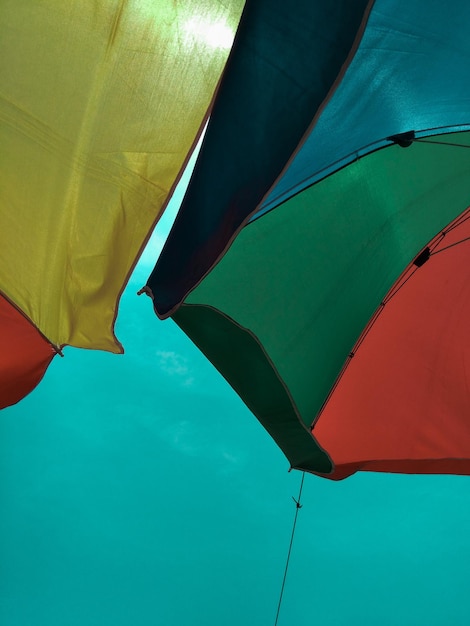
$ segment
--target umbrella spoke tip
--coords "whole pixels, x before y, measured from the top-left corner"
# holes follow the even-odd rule
[[[388,141],[389,140],[401,147],[406,148],[411,146],[415,139],[415,131],[406,131],[408,132],[401,133],[388,137]]]

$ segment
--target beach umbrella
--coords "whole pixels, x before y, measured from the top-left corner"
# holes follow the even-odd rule
[[[203,127],[244,5],[243,0],[196,0],[179,4],[168,0],[90,0],[34,2],[5,0],[1,5],[0,43],[0,407],[15,403],[37,384],[51,360],[65,345],[120,353],[123,349],[113,332],[119,298],[152,229],[166,205]]]
[[[470,83],[468,79],[470,4],[457,0],[446,4],[425,0],[376,0],[372,2],[298,2],[293,9],[262,0],[247,4],[188,190],[166,245],[144,289],[152,298],[159,317],[171,316],[213,362],[282,449],[293,467],[337,479],[358,471],[470,473],[469,373],[470,369],[470,240]]]

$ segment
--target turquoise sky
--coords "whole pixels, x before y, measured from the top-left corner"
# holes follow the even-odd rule
[[[122,299],[117,334],[127,350],[124,356],[66,348],[64,358],[55,358],[42,384],[22,402],[0,413],[0,625],[5,626],[271,626],[274,621],[295,508],[292,497],[297,495],[302,474],[288,471],[288,463],[266,433],[214,369],[171,321],[161,322],[154,316],[149,298],[135,296],[153,266],[161,239],[158,235],[150,251],[145,254]],[[467,626],[470,622],[469,592],[470,556],[469,478],[359,474],[338,484],[306,475],[294,547],[278,626],[388,626]]]

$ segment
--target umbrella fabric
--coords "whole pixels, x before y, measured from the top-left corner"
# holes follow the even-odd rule
[[[362,27],[370,2],[341,0],[330,3],[302,0],[296,3],[294,12],[290,3],[279,3],[272,0],[254,0],[247,2],[204,140],[203,156],[197,164],[184,201],[149,284],[154,291],[155,304],[160,315],[167,316],[219,258],[248,215],[258,204],[279,175],[340,74]]]
[[[13,305],[0,295],[0,374],[1,386],[0,395],[2,406],[9,406],[19,401],[39,383],[56,352],[50,344],[21,312],[16,309]]]
[[[470,8],[464,1],[445,5],[421,1],[377,0],[368,9],[346,63],[321,106],[310,110],[310,123],[296,149],[285,158],[275,183],[243,205],[245,227],[236,235],[238,226],[225,236],[226,253],[208,274],[215,258],[203,252],[206,264],[204,274],[188,272],[183,305],[178,308],[178,299],[169,300],[162,256],[149,281],[157,312],[163,317],[168,311],[225,376],[284,451],[292,466],[338,479],[358,470],[470,473],[470,429],[464,420],[468,410],[469,337],[466,327],[470,306],[465,285],[470,250],[464,221],[455,229],[455,221],[469,207],[470,144],[468,107],[470,84],[466,79],[470,48],[465,26],[470,18]],[[204,164],[216,161],[202,150],[181,214],[172,234],[176,242],[184,221],[194,221],[200,206],[192,203],[192,188],[204,184]],[[437,245],[435,238],[442,232],[462,243],[413,263],[423,249]],[[231,204],[207,188],[207,204],[213,213],[230,212]],[[392,298],[393,287],[410,266],[417,270]],[[223,162],[226,146],[219,142],[219,160]],[[248,154],[253,143],[247,135]]]
[[[431,256],[420,268],[413,263],[379,308],[377,318],[363,336],[349,358],[343,374],[314,425],[313,435],[334,461],[336,479],[360,469],[414,473],[470,473],[469,395],[470,349],[470,285],[467,277],[470,264],[470,214],[468,210],[459,220],[441,233],[430,244]]]
[[[3,2],[0,30],[0,74],[1,78],[0,123],[0,291],[57,349],[64,345],[123,352],[113,331],[119,297],[141,250],[167,201],[201,131],[231,45],[244,2],[233,0],[222,4],[213,0],[198,0],[180,5],[166,0],[155,2],[143,0],[110,0],[99,2],[78,0],[73,2]],[[0,406],[8,402],[0,396]]]

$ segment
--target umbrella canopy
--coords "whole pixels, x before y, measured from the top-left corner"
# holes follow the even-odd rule
[[[293,467],[340,479],[358,470],[470,473],[470,440],[468,376],[470,365],[470,339],[467,322],[470,311],[470,292],[466,284],[470,251],[468,222],[470,159],[469,109],[470,83],[465,80],[470,54],[467,30],[470,8],[464,1],[445,5],[417,0],[377,0],[367,4],[338,2],[328,15],[314,3],[306,3],[295,22],[280,14],[274,28],[268,2],[247,5],[218,95],[201,152],[183,205],[147,287],[160,317],[171,316],[216,365],[284,451]],[[183,259],[175,272],[175,258]],[[270,98],[260,100],[267,89]]]
[[[65,345],[123,352],[113,330],[120,295],[151,230],[167,202],[203,126],[243,8],[243,1],[198,0],[180,5],[169,0],[115,0],[36,3],[4,1],[0,29],[0,69],[2,97],[0,101],[0,335],[2,341],[0,407],[17,401],[37,383],[54,354]]]

